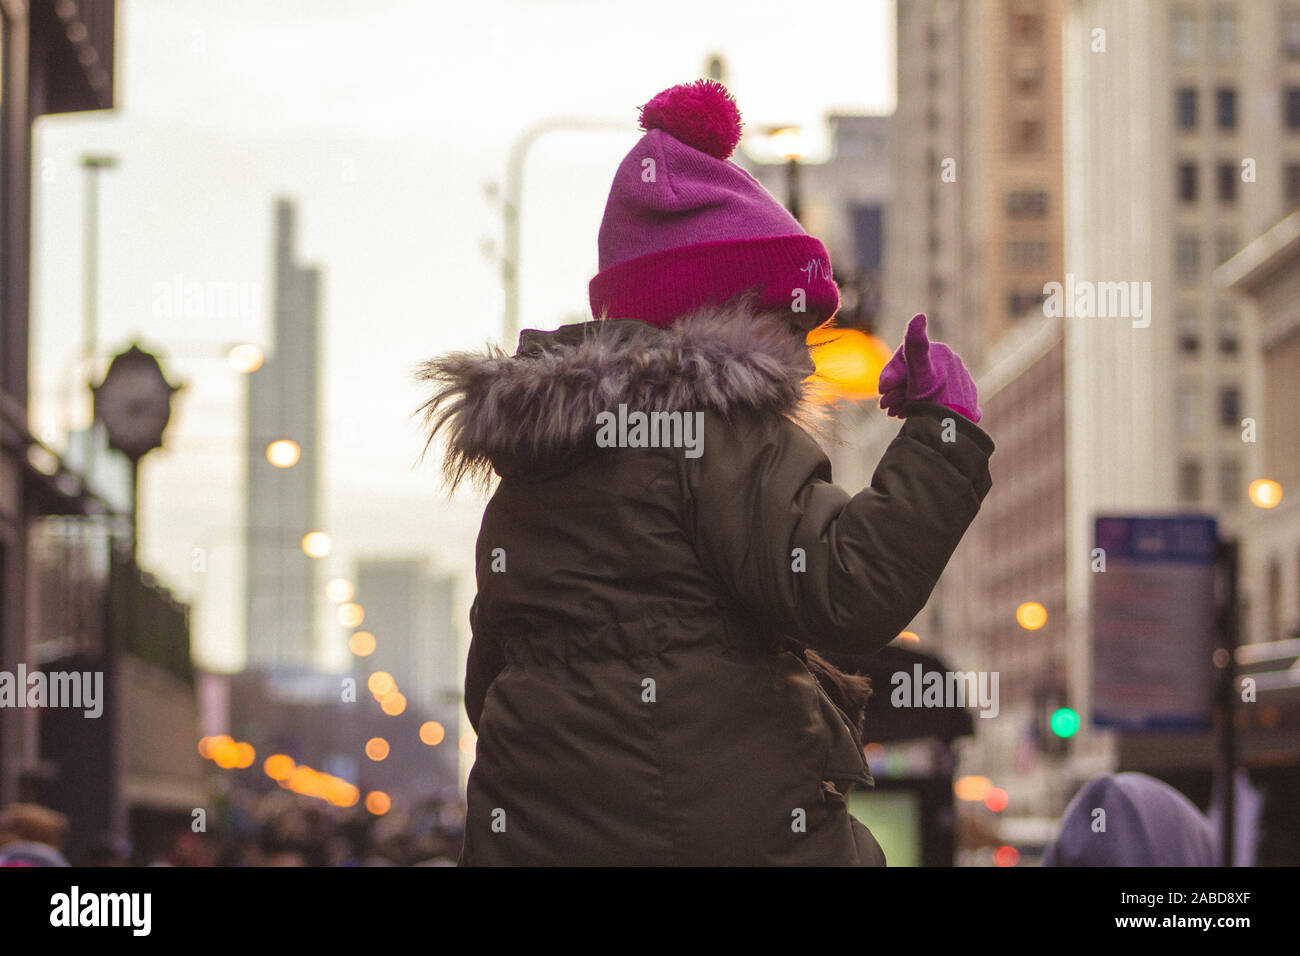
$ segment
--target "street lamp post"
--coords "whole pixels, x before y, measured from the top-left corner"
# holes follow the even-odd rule
[[[792,217],[797,221],[801,221],[798,178],[799,174],[799,160],[797,155],[790,155],[787,159],[787,199],[788,209]]]
[[[139,463],[142,457],[163,444],[163,434],[170,420],[172,396],[183,387],[168,382],[156,357],[133,344],[128,350],[115,356],[102,382],[92,387],[95,422],[102,422],[108,434],[110,447],[125,454],[131,465],[130,489],[131,529],[130,546],[133,559],[136,552],[139,519],[138,510]]]
[[[99,209],[99,174],[102,170],[114,168],[118,162],[115,156],[87,154],[82,156],[82,166],[86,174],[85,204],[83,246],[83,327],[82,358],[87,375],[94,375],[93,364],[97,342],[98,229]],[[88,444],[84,467],[84,472],[88,485],[94,481],[95,460],[98,444],[99,425],[92,415],[86,438]]]
[[[783,157],[786,165],[786,178],[787,208],[793,218],[801,222],[801,204],[799,184],[800,160],[805,154],[802,128],[794,125],[763,126],[762,131],[767,140],[768,147]]]
[[[570,117],[559,117],[543,121],[528,129],[515,140],[508,157],[504,202],[505,234],[502,268],[505,297],[505,312],[503,326],[503,345],[510,347],[518,333],[519,305],[520,213],[522,203],[523,174],[528,152],[537,141],[549,133],[560,131],[633,131],[634,127],[623,121]]]

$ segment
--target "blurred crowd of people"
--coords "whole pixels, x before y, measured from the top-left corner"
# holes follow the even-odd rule
[[[463,840],[465,807],[457,793],[438,794],[406,810],[395,807],[379,817],[359,806],[344,811],[287,791],[277,790],[262,794],[239,789],[227,795],[219,823],[199,831],[179,823],[171,832],[156,836],[157,850],[143,851],[119,837],[105,836],[80,854],[67,852],[71,821],[64,814],[34,803],[13,803],[0,812],[0,866],[319,866],[454,866]]]
[[[70,830],[67,816],[34,803],[14,803],[0,812],[0,866],[298,866],[455,866],[463,840],[466,805],[454,790],[430,798],[405,811],[396,807],[378,817],[359,806],[342,811],[282,789],[262,794],[235,789],[224,800],[222,825],[204,833],[178,825],[159,851],[141,859],[123,839],[105,838],[80,857],[66,858],[63,851]],[[1209,820],[1186,796],[1163,782],[1141,773],[1104,774],[1084,785],[1071,802],[1041,863],[1047,866],[1216,866],[1219,861],[1217,839]]]

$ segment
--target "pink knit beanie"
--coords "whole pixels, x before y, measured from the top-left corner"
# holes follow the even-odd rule
[[[803,310],[828,320],[839,307],[839,291],[832,278],[830,258],[821,241],[806,234],[797,221],[748,173],[729,159],[740,139],[741,119],[737,106],[725,87],[708,79],[663,90],[641,109],[640,124],[646,133],[616,171],[599,232],[599,271],[588,286],[593,317],[637,318],[663,329],[679,316],[704,305],[720,303],[755,287],[760,308]]]

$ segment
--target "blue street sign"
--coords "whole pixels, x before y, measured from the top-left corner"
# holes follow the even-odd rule
[[[1130,731],[1209,731],[1213,725],[1214,651],[1216,618],[1214,581],[1218,536],[1215,518],[1203,515],[1174,516],[1100,516],[1096,518],[1092,610],[1093,693],[1092,724]],[[1103,559],[1105,571],[1096,569]]]

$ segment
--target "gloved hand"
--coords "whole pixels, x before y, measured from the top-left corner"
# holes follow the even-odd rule
[[[942,343],[931,343],[926,336],[926,316],[918,313],[909,323],[904,342],[882,371],[879,379],[880,407],[893,417],[904,417],[903,410],[908,402],[922,400],[943,404],[978,424],[981,417],[975,384],[960,357]]]

